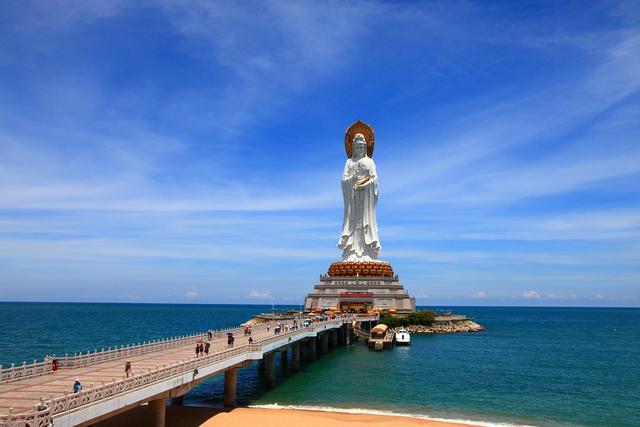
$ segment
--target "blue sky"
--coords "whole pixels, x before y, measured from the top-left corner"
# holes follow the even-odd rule
[[[341,256],[336,244],[343,216],[339,179],[345,159],[344,128],[359,118],[376,128],[375,160],[380,178],[378,213],[383,259],[390,261],[420,305],[501,305],[640,306],[640,3],[636,1],[576,2],[339,2],[66,1],[7,1],[0,3],[0,300],[239,303],[299,303],[330,264]]]

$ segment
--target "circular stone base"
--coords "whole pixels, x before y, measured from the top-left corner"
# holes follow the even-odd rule
[[[331,264],[328,271],[328,276],[337,276],[341,277],[356,276],[393,277],[393,270],[390,264],[386,262],[372,261],[339,261]]]

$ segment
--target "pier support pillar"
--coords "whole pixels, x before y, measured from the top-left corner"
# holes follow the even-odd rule
[[[224,395],[223,402],[225,407],[235,407],[236,405],[237,378],[238,372],[238,368],[231,368],[225,371],[224,390]]]
[[[184,396],[178,396],[180,397],[175,397],[171,398],[171,405],[174,406],[180,406],[184,405]]]
[[[265,363],[265,378],[267,387],[275,387],[275,352],[271,352],[264,355]]]
[[[301,347],[299,342],[297,342],[293,344],[292,349],[292,370],[297,371],[300,369],[300,357]]]
[[[330,333],[331,342],[330,343],[331,347],[335,348],[338,344],[338,334],[336,330],[332,330]]]
[[[149,401],[148,406],[149,411],[150,415],[150,426],[155,427],[165,427],[165,416],[166,412],[165,399],[161,398]]]
[[[321,335],[321,352],[322,354],[326,354],[328,352],[328,348],[329,336],[326,332]]]
[[[345,343],[347,346],[352,344],[352,335],[351,337],[352,332],[351,328],[348,326],[346,326],[344,331],[345,335]]]
[[[317,351],[316,353],[317,347],[317,339],[314,337],[307,342],[308,357],[310,361],[315,361],[317,357]]]
[[[280,352],[280,357],[281,367],[284,368],[286,367],[288,358],[288,350],[286,347],[284,350]]]
[[[259,372],[264,372],[265,370],[265,362],[264,357],[263,359],[259,359],[258,364],[258,368]]]

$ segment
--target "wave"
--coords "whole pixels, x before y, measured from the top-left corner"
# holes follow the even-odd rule
[[[362,408],[340,408],[324,406],[288,405],[281,405],[274,403],[275,404],[249,405],[250,408],[271,409],[278,410],[282,409],[287,410],[299,410],[329,412],[351,414],[376,415],[402,417],[428,420],[433,421],[465,424],[473,426],[488,427],[535,427],[530,425],[495,422],[481,421],[461,419],[451,419],[435,417],[419,414],[399,413],[390,411],[366,409]]]

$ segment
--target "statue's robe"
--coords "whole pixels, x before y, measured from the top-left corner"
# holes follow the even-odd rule
[[[377,260],[381,247],[378,236],[378,230],[376,216],[376,207],[378,195],[378,179],[374,161],[368,157],[364,157],[356,162],[349,158],[346,162],[342,178],[342,187],[344,203],[344,211],[342,233],[337,246],[343,250],[343,260],[355,261],[364,260]],[[365,184],[363,189],[352,189],[355,183],[369,176],[369,181]],[[355,180],[349,178],[355,176]]]

